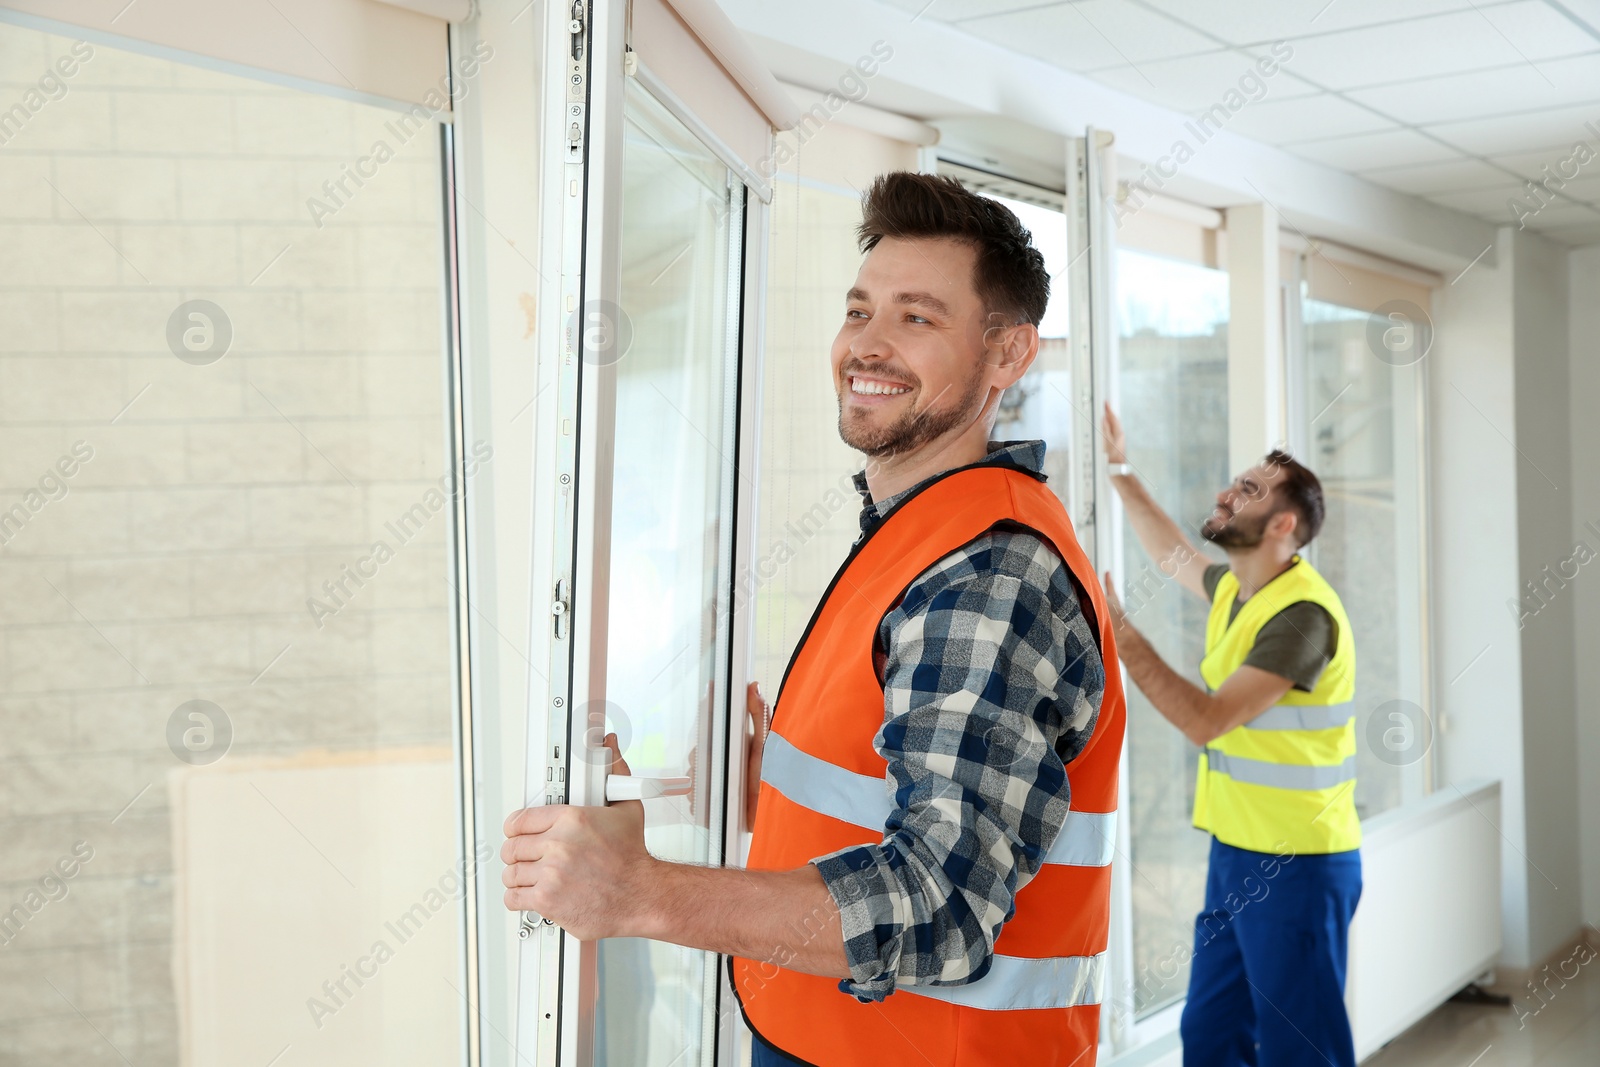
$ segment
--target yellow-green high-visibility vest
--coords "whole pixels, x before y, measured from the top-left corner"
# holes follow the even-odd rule
[[[1238,848],[1274,853],[1321,854],[1358,849],[1362,833],[1354,802],[1356,753],[1354,713],[1355,653],[1353,633],[1337,593],[1307,562],[1296,555],[1291,566],[1244,602],[1230,624],[1229,615],[1240,585],[1231,571],[1222,577],[1215,590],[1206,630],[1206,653],[1201,663],[1201,675],[1213,692],[1244,663],[1262,626],[1289,605],[1310,600],[1330,613],[1337,626],[1336,651],[1311,692],[1292,689],[1258,717],[1208,743],[1200,757],[1193,825]]]

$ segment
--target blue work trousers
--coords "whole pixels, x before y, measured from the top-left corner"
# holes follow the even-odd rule
[[[1232,847],[1212,838],[1205,908],[1197,917],[1188,997],[1180,1022],[1185,1067],[1356,1067],[1353,1045],[1344,999],[1349,924],[1363,888],[1359,850],[1319,855],[1270,854]]]

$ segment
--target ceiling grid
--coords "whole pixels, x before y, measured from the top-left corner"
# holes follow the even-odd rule
[[[1215,103],[1279,41],[1294,49],[1275,77],[1262,80],[1262,93],[1228,119],[1230,131],[1495,224],[1519,224],[1571,245],[1600,242],[1600,0],[1275,0],[1274,4],[1206,0],[885,0],[894,6],[1174,110],[1196,115]],[[1545,182],[1536,194],[1527,182]]]

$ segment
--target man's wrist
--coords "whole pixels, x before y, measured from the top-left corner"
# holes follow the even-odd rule
[[[1108,463],[1108,472],[1110,477],[1127,477],[1132,476],[1134,472],[1132,466],[1125,461]]]
[[[666,941],[672,940],[671,933],[677,924],[673,912],[673,901],[681,898],[682,894],[676,891],[682,872],[679,865],[647,855],[641,863],[636,885],[640,888],[630,927],[617,936],[631,936]]]
[[[1118,657],[1126,665],[1136,663],[1142,660],[1142,654],[1151,647],[1140,631],[1124,615],[1115,627]]]

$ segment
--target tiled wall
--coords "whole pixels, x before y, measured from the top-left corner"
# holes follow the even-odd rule
[[[175,882],[166,775],[189,769],[168,746],[168,718],[189,699],[214,701],[232,724],[231,758],[450,743],[451,716],[446,533],[450,503],[436,488],[448,468],[442,415],[441,232],[436,128],[397,135],[397,113],[81,43],[0,23],[0,924],[0,1057],[0,1064],[177,1063],[178,1035],[171,966]],[[168,345],[168,319],[180,303],[212,300],[232,324],[227,354],[203,366],[177,357]],[[371,574],[320,627],[306,604],[349,565]],[[350,167],[371,174],[319,228],[307,201]],[[81,840],[93,855],[61,883],[41,884]],[[420,505],[420,529],[403,538],[387,525]],[[393,553],[382,565],[361,564],[381,539]],[[216,861],[250,863],[251,841]],[[318,834],[314,819],[294,828],[311,844]],[[366,164],[381,139],[394,157]],[[454,842],[425,843],[447,858]]]

